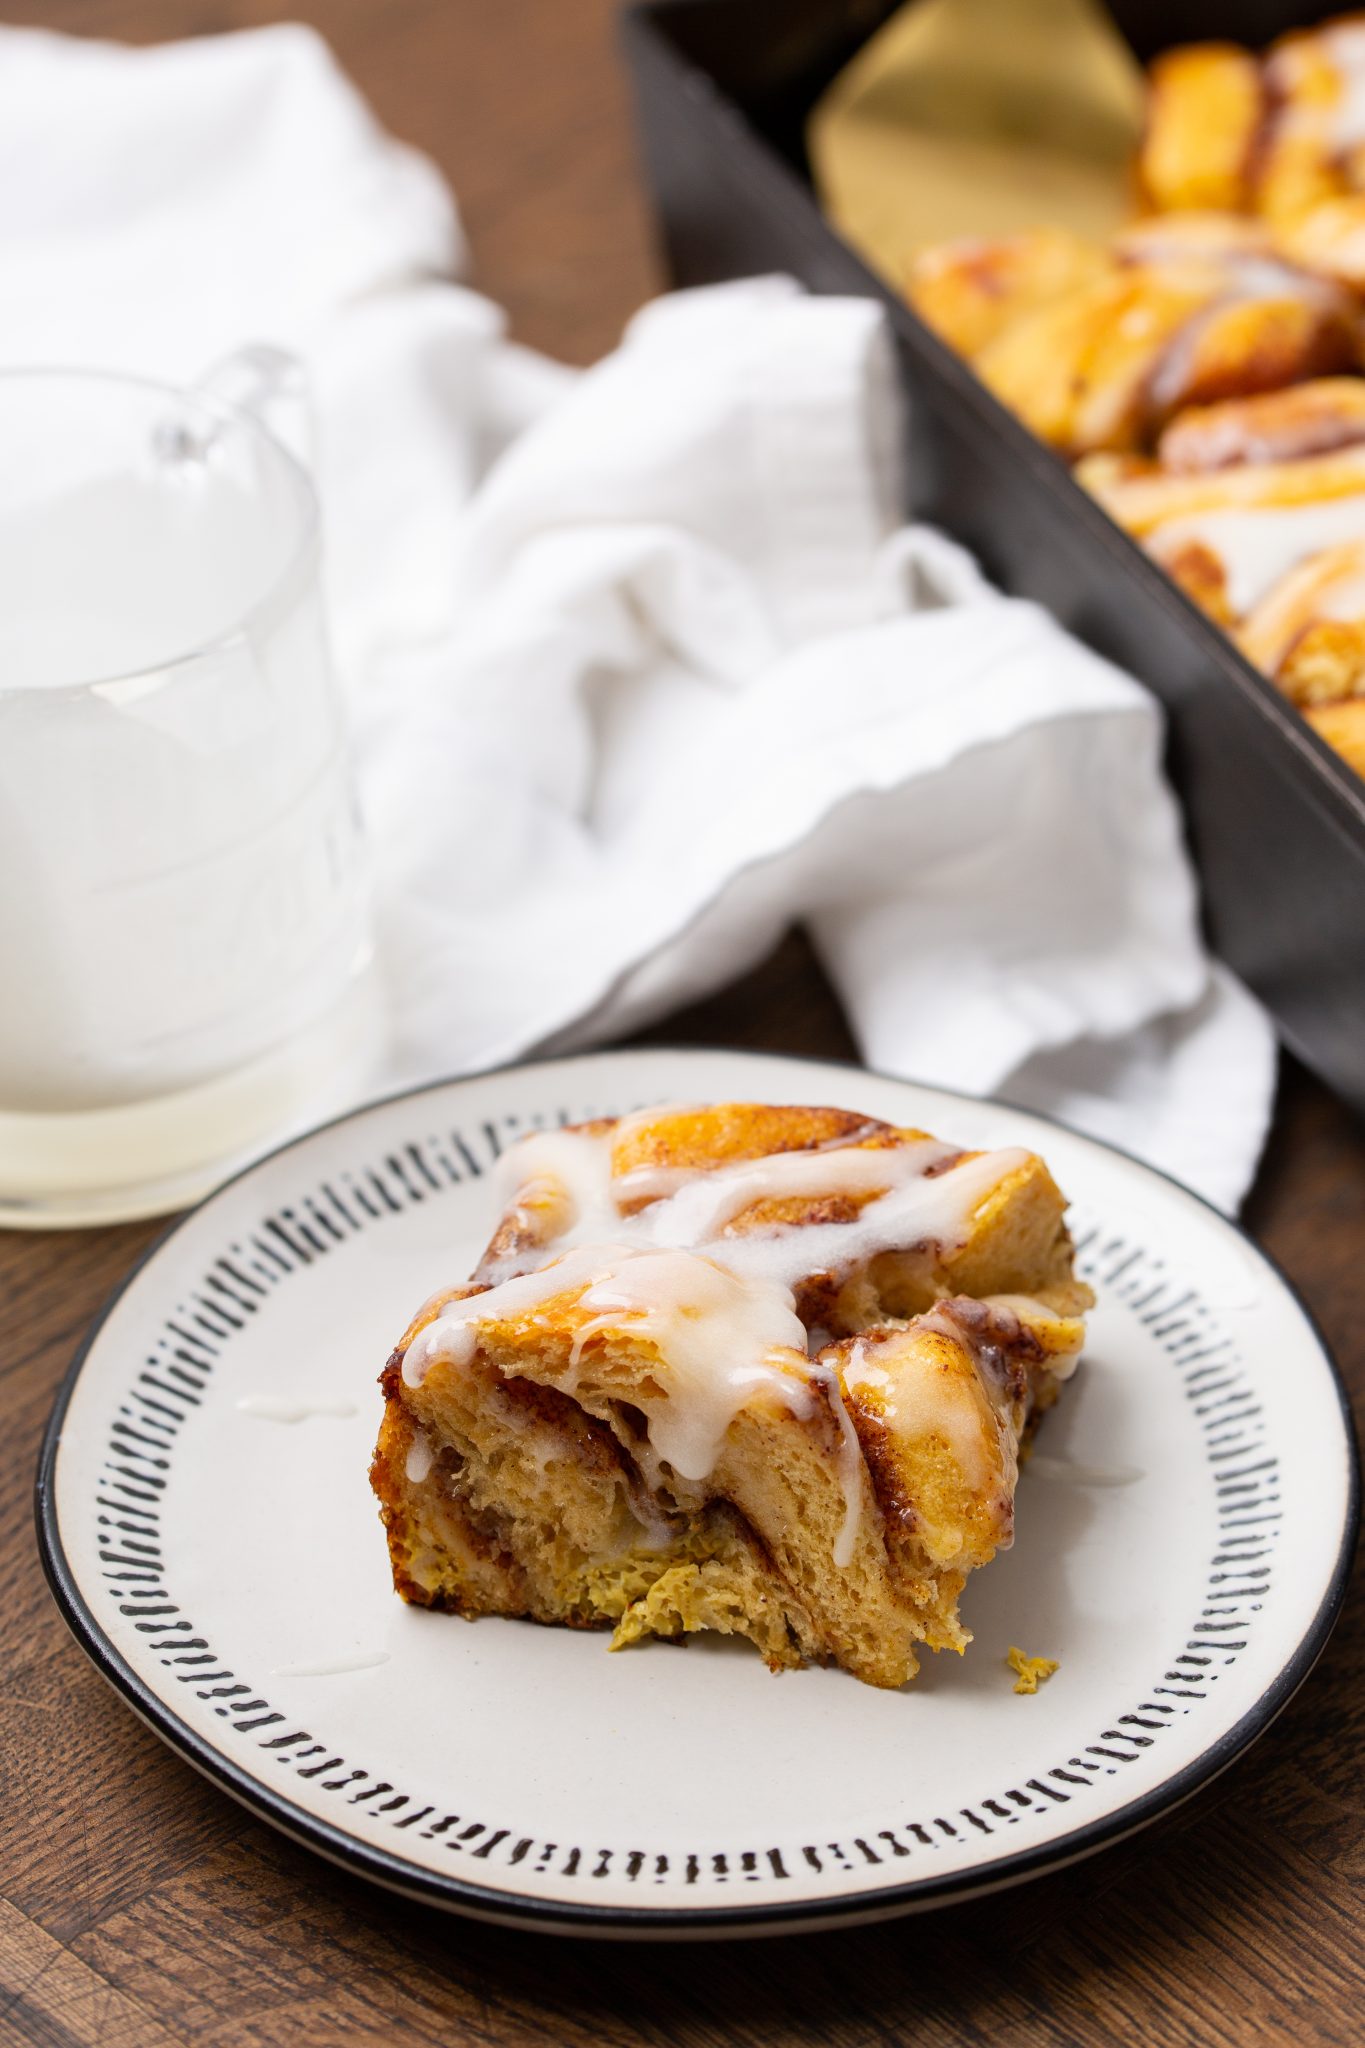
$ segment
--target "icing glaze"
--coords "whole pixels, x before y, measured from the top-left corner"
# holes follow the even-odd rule
[[[657,1457],[685,1479],[698,1481],[710,1476],[725,1435],[739,1410],[762,1387],[793,1412],[805,1415],[812,1409],[804,1331],[788,1289],[755,1285],[707,1258],[686,1250],[624,1249],[580,1297],[579,1307],[594,1314],[576,1335],[573,1358],[576,1365],[592,1335],[626,1326],[652,1343],[668,1372],[656,1395],[647,1380],[630,1395],[646,1416],[650,1443]]]
[[[465,1304],[460,1302],[441,1312],[409,1344],[403,1358],[402,1375],[406,1384],[413,1387],[420,1386],[433,1357],[439,1356],[456,1365],[466,1365],[471,1361],[477,1346],[475,1319],[461,1317],[457,1311]],[[485,1295],[475,1300],[487,1300]]]
[[[761,1203],[795,1199],[882,1196],[955,1157],[957,1149],[928,1138],[894,1149],[851,1147],[782,1153],[680,1180],[652,1221],[654,1232],[671,1240],[703,1243],[718,1237],[744,1210]],[[643,1193],[659,1169],[639,1169],[624,1178],[623,1187],[633,1194]]]
[[[1234,252],[1223,259],[1228,275],[1228,288],[1182,323],[1156,362],[1148,383],[1150,402],[1163,411],[1180,403],[1206,333],[1229,309],[1247,301],[1287,300],[1328,308],[1335,294],[1327,283],[1261,252]]]
[[[1365,573],[1358,571],[1341,576],[1338,580],[1325,584],[1319,592],[1313,606],[1314,617],[1343,622],[1351,622],[1365,618]]]
[[[844,1502],[844,1518],[834,1544],[832,1554],[835,1565],[842,1570],[852,1563],[861,1516],[862,1492],[865,1468],[861,1445],[847,1407],[845,1388],[834,1365],[815,1361],[810,1373],[824,1388],[839,1429],[839,1445],[836,1457],[836,1467]]]
[[[930,1137],[887,1148],[837,1144],[697,1170],[642,1165],[614,1180],[611,1163],[621,1127],[605,1134],[568,1130],[533,1134],[508,1151],[500,1165],[501,1192],[518,1226],[534,1240],[481,1267],[487,1290],[446,1303],[407,1348],[401,1371],[407,1385],[418,1388],[436,1360],[465,1366],[473,1357],[481,1324],[534,1317],[556,1300],[577,1311],[567,1368],[554,1382],[609,1419],[620,1390],[600,1384],[589,1349],[595,1336],[628,1331],[650,1343],[659,1366],[630,1384],[629,1400],[645,1417],[648,1463],[694,1483],[708,1478],[740,1409],[764,1394],[798,1417],[813,1418],[822,1388],[838,1430],[837,1469],[846,1512],[834,1546],[834,1563],[845,1568],[854,1554],[866,1471],[844,1392],[880,1369],[863,1361],[843,1370],[808,1354],[808,1334],[795,1310],[795,1290],[813,1274],[842,1275],[885,1252],[916,1248],[957,1249],[984,1199],[1031,1156],[1020,1149],[967,1156]],[[916,1433],[945,1435],[968,1479],[987,1477],[978,1406],[938,1374],[925,1374],[916,1393]],[[848,1221],[732,1228],[756,1204],[794,1199],[819,1202],[850,1198],[860,1206]]]
[[[937,1437],[945,1443],[966,1484],[978,1488],[990,1478],[990,1452],[995,1431],[982,1404],[971,1395],[969,1383],[956,1375],[948,1376],[933,1346],[899,1350],[894,1374],[877,1362],[875,1348],[855,1343],[843,1368],[843,1383],[850,1395],[866,1390],[876,1393],[878,1412],[894,1435],[905,1444]],[[960,1331],[941,1331],[960,1344]],[[925,1328],[925,1319],[920,1318],[916,1327]]]
[[[552,1207],[561,1225],[527,1252],[507,1256],[484,1271],[488,1278],[512,1277],[528,1257],[538,1263],[576,1246],[603,1241],[702,1251],[738,1271],[793,1288],[810,1272],[845,1270],[884,1251],[930,1242],[949,1249],[963,1242],[972,1216],[986,1194],[1030,1156],[1019,1148],[963,1157],[956,1149],[928,1138],[895,1148],[837,1147],[740,1162],[677,1179],[678,1170],[636,1169],[615,1183],[611,1176],[612,1136],[565,1131],[534,1135],[509,1151],[502,1162],[503,1188],[515,1208],[529,1183],[545,1193],[555,1181],[563,1195]],[[815,1200],[871,1195],[853,1221],[724,1235],[726,1224],[757,1201],[797,1197]],[[638,1200],[654,1184],[660,1197],[627,1217],[618,1203]]]
[[[1324,32],[1324,39],[1338,74],[1339,93],[1330,115],[1331,142],[1338,151],[1346,152],[1365,142],[1365,30],[1357,23],[1346,22]]]
[[[1183,516],[1160,523],[1147,537],[1146,544],[1159,561],[1171,559],[1185,546],[1195,542],[1208,548],[1225,567],[1230,607],[1237,616],[1244,616],[1291,567],[1308,555],[1335,544],[1365,538],[1365,491],[1328,499],[1281,507],[1263,506],[1234,507]]]

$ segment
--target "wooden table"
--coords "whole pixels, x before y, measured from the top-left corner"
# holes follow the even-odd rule
[[[1365,1761],[1365,1609],[1353,1600],[1311,1681],[1255,1751],[1173,1817],[1084,1865],[979,1903],[851,1934],[745,1944],[607,1946],[500,1932],[390,1900],[294,1847],[207,1786],[128,1715],[71,1643],[44,1590],[32,1540],[30,1491],[40,1432],[56,1382],[91,1314],[155,1231],[141,1225],[57,1236],[0,1235],[1,1560],[0,2041],[97,2048],[157,2048],[183,2042],[302,2048],[330,2042],[653,2044],[999,2044],[1360,2043],[1365,2033]],[[441,162],[461,197],[478,283],[509,307],[519,336],[574,360],[591,360],[655,283],[621,77],[613,61],[610,0],[255,0],[55,0],[0,10],[0,17],[141,41],[302,16],[322,28],[385,122]],[[1308,1077],[1290,1067],[1249,1222],[1317,1311],[1359,1401],[1365,1394],[1365,1132]],[[795,938],[736,989],[673,1020],[656,1037],[848,1054],[844,1023],[807,949]]]

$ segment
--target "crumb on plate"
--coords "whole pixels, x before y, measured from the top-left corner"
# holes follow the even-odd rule
[[[1006,1663],[1016,1674],[1016,1680],[1013,1690],[1018,1694],[1033,1694],[1037,1692],[1040,1684],[1046,1682],[1059,1668],[1058,1661],[1044,1657],[1028,1657],[1019,1647],[1011,1646],[1007,1652]]]

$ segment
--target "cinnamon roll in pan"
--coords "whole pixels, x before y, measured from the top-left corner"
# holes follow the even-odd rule
[[[1135,190],[1149,212],[1101,247],[1048,231],[922,253],[908,278],[908,296],[924,318],[967,357],[997,396],[1075,466],[1078,479],[1355,766],[1362,759],[1353,704],[1364,690],[1355,550],[1365,534],[1365,114],[1365,14],[1283,37],[1262,55],[1222,42],[1173,49],[1150,66],[1147,121],[1135,168]]]

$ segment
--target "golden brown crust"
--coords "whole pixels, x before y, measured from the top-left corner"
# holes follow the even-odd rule
[[[1287,384],[1326,376],[1352,366],[1357,356],[1357,330],[1350,308],[1338,301],[1324,301],[1286,277],[1278,296],[1260,292],[1214,304],[1192,323],[1181,351],[1177,375],[1171,362],[1156,365],[1144,423],[1147,436],[1176,410],[1277,391]]]
[[[611,1178],[622,1185],[618,1199],[621,1215],[634,1216],[659,1197],[654,1193],[631,1194],[627,1177],[651,1170],[682,1174],[699,1173],[797,1151],[818,1151],[836,1146],[882,1149],[922,1138],[923,1133],[901,1130],[855,1113],[802,1105],[725,1104],[654,1111],[646,1118],[608,1119],[573,1127],[587,1136],[612,1136]],[[534,1177],[521,1185],[476,1268],[476,1277],[509,1270],[539,1253],[565,1223],[564,1190]],[[838,1216],[817,1217],[814,1201],[754,1203],[728,1226],[734,1233],[779,1222],[843,1221],[853,1208],[842,1204]]]
[[[845,1148],[891,1152],[922,1144],[927,1134],[846,1112],[802,1105],[726,1105],[683,1108],[579,1127],[593,1136],[613,1135],[611,1162],[623,1216],[636,1216],[659,1196],[630,1192],[629,1177],[648,1169],[688,1176],[785,1153]],[[984,1202],[971,1240],[948,1254],[931,1241],[909,1246],[876,1262],[872,1275],[890,1314],[905,1315],[922,1310],[943,1293],[989,1291],[984,1276],[996,1273],[998,1290],[1042,1294],[1070,1287],[1070,1242],[1063,1223],[1065,1202],[1042,1161],[1032,1156]],[[564,1190],[536,1175],[517,1190],[476,1270],[476,1286],[540,1263],[554,1231],[566,1221]],[[872,1187],[853,1195],[768,1198],[749,1203],[723,1226],[722,1238],[849,1221],[885,1188]],[[837,1332],[857,1324],[862,1276],[833,1274],[813,1270],[796,1289],[797,1312],[805,1322]],[[975,1154],[952,1151],[927,1170],[929,1179]],[[425,1308],[421,1320],[429,1321],[450,1292]]]
[[[1281,223],[1276,237],[1279,248],[1292,261],[1309,271],[1358,291],[1365,289],[1365,194],[1354,192],[1324,199]]]
[[[962,355],[974,357],[1018,318],[1099,283],[1115,272],[1115,260],[1105,251],[1064,230],[1043,229],[998,240],[972,240],[943,245],[923,252],[912,264],[907,281],[907,298],[927,324]]]
[[[1166,552],[1158,552],[1157,558],[1179,587],[1220,625],[1231,625],[1235,618],[1228,591],[1226,565],[1212,549],[1196,541],[1187,541]]]
[[[1275,672],[1275,681],[1291,701],[1303,708],[1336,704],[1365,695],[1365,615],[1348,620],[1323,619],[1307,624],[1291,643]]]
[[[1161,469],[1176,475],[1206,474],[1242,465],[1290,461],[1332,453],[1365,440],[1365,378],[1326,377],[1210,406],[1194,407],[1181,412],[1165,428],[1156,447]]]
[[[1328,702],[1355,694],[1360,672],[1360,629],[1365,617],[1365,539],[1320,551],[1288,572],[1249,616],[1237,637],[1249,659],[1277,681],[1297,703]]]
[[[1121,451],[1139,448],[1147,431],[1149,392],[1154,369],[1164,350],[1215,295],[1216,284],[1201,277],[1122,272],[1013,321],[977,354],[976,369],[995,395],[1047,442],[1073,458],[1097,449]]]
[[[1249,52],[1233,44],[1209,42],[1172,50],[1152,63],[1146,128],[1139,156],[1138,175],[1145,202],[1156,211],[1213,208],[1237,212],[1250,205],[1253,164],[1264,112],[1264,92],[1259,65]]]
[[[1228,234],[1208,215],[1175,222],[1160,221],[1132,231],[1086,267],[1075,262],[1069,284],[1049,292],[999,287],[989,324],[969,317],[971,279],[1009,277],[1016,243],[980,244],[953,264],[943,255],[930,292],[927,257],[910,292],[917,309],[968,354],[985,383],[1042,438],[1075,458],[1097,450],[1124,452],[1145,449],[1170,415],[1184,407],[1260,392],[1353,366],[1358,354],[1358,320],[1351,296],[1276,257],[1267,236],[1249,223]]]
[[[800,1150],[816,1150],[836,1145],[890,1142],[896,1135],[890,1125],[855,1113],[821,1106],[735,1103],[655,1110],[646,1117],[618,1120],[612,1151],[612,1171],[618,1178],[642,1167],[668,1167],[706,1170]]]
[[[1275,223],[1288,223],[1347,188],[1350,172],[1335,139],[1335,118],[1345,81],[1331,49],[1331,33],[1360,18],[1345,15],[1314,30],[1294,32],[1279,39],[1264,61],[1263,76],[1268,115],[1258,140],[1254,177],[1256,208],[1264,217]]]
[[[1364,444],[1298,460],[1242,465],[1215,472],[1180,475],[1146,473],[1124,477],[1094,476],[1088,470],[1082,479],[1119,524],[1141,538],[1171,521],[1224,510],[1282,509],[1360,495],[1365,506],[1365,448]]]

